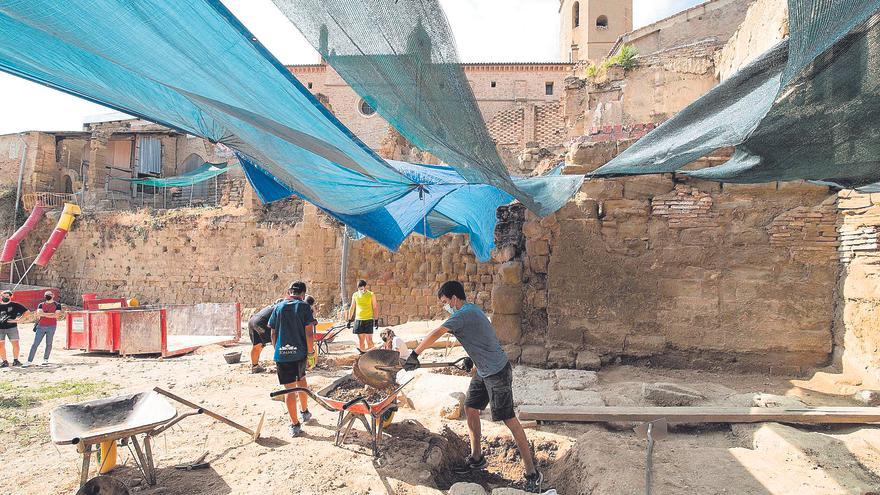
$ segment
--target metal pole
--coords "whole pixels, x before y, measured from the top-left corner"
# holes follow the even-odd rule
[[[24,168],[26,159],[27,148],[27,144],[22,138],[22,153],[19,170],[15,202],[13,208],[12,222],[11,226],[13,233],[16,228],[17,216],[17,211],[21,195]],[[13,283],[13,271],[10,267],[10,278],[9,282]]]
[[[646,480],[645,491],[646,495],[651,495],[652,479],[652,455],[654,444],[653,431],[653,425],[648,422],[647,431],[648,443],[645,478]]]
[[[344,312],[346,303],[346,292],[345,285],[348,262],[349,244],[348,228],[346,225],[343,229],[342,248],[340,275],[340,303]]]
[[[192,207],[193,194],[193,190],[194,190],[193,184],[191,184],[190,187],[190,194],[189,203],[189,207]]]
[[[215,206],[220,204],[219,189],[218,176],[215,176]]]

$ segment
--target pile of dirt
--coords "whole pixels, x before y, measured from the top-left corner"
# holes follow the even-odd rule
[[[488,465],[485,470],[473,471],[467,474],[457,476],[454,482],[467,482],[479,484],[488,490],[501,487],[524,488],[524,469],[520,454],[514,441],[508,437],[483,438],[482,445],[482,450],[488,461]],[[559,444],[553,441],[541,441],[533,445],[533,451],[538,469],[546,473],[556,460],[559,453]],[[441,489],[448,489],[450,486],[440,486]]]
[[[359,397],[362,397],[370,403],[380,402],[394,392],[394,388],[382,389],[377,389],[361,383],[353,379],[349,379],[341,383],[328,394],[328,398],[346,402]]]

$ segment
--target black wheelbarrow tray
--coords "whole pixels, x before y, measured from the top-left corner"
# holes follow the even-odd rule
[[[154,485],[156,481],[152,453],[151,438],[189,416],[202,413],[200,408],[179,415],[174,406],[163,396],[154,391],[123,395],[60,406],[54,409],[50,414],[50,431],[52,442],[61,445],[74,444],[83,455],[80,486],[87,481],[91,454],[96,450],[93,446],[108,441],[118,441],[123,445],[132,445],[135,450],[135,460],[149,485]],[[143,434],[144,447],[142,450],[137,438],[138,434]]]

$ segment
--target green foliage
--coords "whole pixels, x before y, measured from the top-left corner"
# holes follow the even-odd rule
[[[5,381],[0,381],[0,409],[23,409],[35,406],[43,401],[66,397],[91,397],[101,395],[115,387],[110,383],[99,381],[64,380],[59,382],[32,387]]]
[[[622,67],[625,70],[632,70],[637,64],[636,58],[638,54],[637,50],[631,45],[623,45],[616,55],[612,57],[604,59],[601,63],[597,64],[591,63],[585,70],[587,78],[596,79],[605,73],[609,67],[614,66]]]

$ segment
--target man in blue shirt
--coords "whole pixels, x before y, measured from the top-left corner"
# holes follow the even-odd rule
[[[481,436],[480,413],[491,403],[492,421],[503,421],[512,433],[525,466],[526,492],[540,492],[543,475],[536,469],[528,440],[522,427],[514,412],[512,386],[512,368],[489,320],[480,308],[466,301],[466,295],[462,284],[457,281],[447,281],[438,289],[438,299],[452,316],[440,327],[428,334],[405,362],[403,368],[411,372],[420,366],[418,356],[447,332],[454,335],[472,360],[476,369],[469,386],[465,403],[465,409],[471,444],[471,452],[462,471],[486,468],[487,461],[481,450]]]
[[[275,350],[274,354],[279,382],[284,388],[308,387],[305,379],[308,355],[314,352],[314,340],[315,320],[310,305],[303,300],[306,293],[306,283],[297,280],[291,284],[288,290],[289,298],[276,305],[267,323],[271,331],[271,339]],[[296,410],[296,399],[294,394],[286,394],[285,401],[291,421],[289,428],[290,435],[296,437],[303,431]],[[302,421],[307,422],[312,416],[308,410],[306,393],[298,393],[300,401]]]

